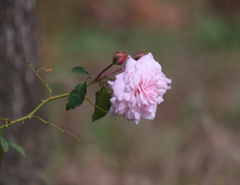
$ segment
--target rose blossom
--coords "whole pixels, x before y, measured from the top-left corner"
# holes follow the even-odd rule
[[[158,104],[160,104],[163,100],[162,95],[171,87],[167,85],[171,83],[170,79],[166,78],[161,69],[161,65],[155,61],[151,53],[147,54],[148,55],[143,56],[137,61],[129,57],[126,63],[126,66],[123,72],[117,75],[116,76],[116,80],[112,82],[108,82],[113,91],[113,96],[110,101],[111,101],[110,115],[115,115],[122,114],[127,121],[134,121],[137,125],[141,118],[142,118],[151,120],[155,118],[156,109]]]

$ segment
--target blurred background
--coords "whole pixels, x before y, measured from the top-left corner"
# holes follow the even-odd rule
[[[72,73],[71,69],[76,66],[82,66],[92,75],[96,75],[111,62],[113,54],[119,50],[123,51],[133,56],[140,51],[152,52],[156,60],[162,65],[163,71],[168,78],[172,79],[172,88],[164,96],[165,101],[159,105],[155,120],[151,121],[142,120],[138,126],[131,122],[125,122],[122,116],[111,117],[107,116],[100,120],[92,123],[91,118],[94,108],[85,101],[82,106],[66,113],[65,109],[66,99],[59,100],[47,105],[50,120],[62,128],[72,132],[85,140],[96,141],[97,145],[80,143],[70,137],[50,128],[53,142],[47,167],[42,174],[46,184],[67,185],[75,185],[79,184],[90,185],[94,184],[103,185],[224,185],[234,185],[240,183],[240,50],[240,1],[236,0],[170,0],[123,0],[119,1],[105,0],[67,0],[50,1],[42,0],[38,2],[39,40],[39,54],[42,67],[54,67],[54,71],[47,73],[44,77],[53,90],[53,95],[69,92],[85,78]],[[89,87],[87,97],[93,101],[98,86]],[[46,89],[44,97],[48,97]]]

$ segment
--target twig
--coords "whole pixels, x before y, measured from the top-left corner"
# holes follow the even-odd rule
[[[12,122],[7,118],[0,118],[0,121],[5,121],[7,123]]]
[[[27,115],[20,118],[12,121],[7,118],[0,118],[0,121],[5,121],[5,123],[1,125],[0,126],[0,130],[2,130],[17,123],[22,123],[26,120],[33,118],[37,119],[41,121],[46,124],[47,124],[61,131],[62,132],[67,134],[73,137],[79,141],[82,142],[91,143],[95,143],[90,141],[89,141],[78,138],[78,137],[71,133],[62,129],[55,125],[42,119],[42,118],[33,115],[38,111],[38,110],[50,101],[62,98],[67,97],[71,94],[69,93],[67,93],[54,96],[51,95],[51,90],[48,85],[38,74],[39,71],[46,68],[40,68],[37,72],[34,68],[28,61],[26,61],[31,68],[34,72],[37,77],[44,83],[47,88],[49,92],[49,98],[46,98],[48,99],[42,101],[34,110]],[[100,77],[102,73],[112,66],[113,65],[110,65],[102,71],[98,76],[98,77],[88,83],[87,86],[89,86],[93,84],[102,80],[106,79],[113,80],[110,78],[106,78],[109,76]],[[90,104],[104,112],[108,113],[109,112],[105,110],[98,106],[94,104],[87,98],[85,98]],[[48,70],[53,70],[51,69],[50,69]]]
[[[106,67],[103,71],[101,71],[97,77],[95,79],[97,82],[98,80],[103,73],[111,67],[114,65],[112,64],[110,64],[110,65]]]
[[[104,79],[105,77],[105,79],[111,75],[122,70],[124,70],[125,67],[121,67],[123,68],[120,68],[110,73],[103,76]]]
[[[104,112],[108,113],[110,112],[103,109],[97,105],[96,105],[89,100],[89,99],[85,97],[85,101],[86,100],[93,106]]]
[[[52,123],[51,123],[48,121],[46,121],[41,118],[37,116],[33,116],[31,117],[39,120],[46,124],[55,128],[64,133],[69,135],[73,137],[80,142],[88,143],[95,144],[97,143],[90,141],[81,139],[75,135],[65,130],[64,130],[57,126]]]
[[[68,97],[70,93],[66,93],[64,94],[63,94],[55,96],[49,97],[49,98],[45,100],[35,108],[32,112],[25,116],[13,121],[11,121],[0,126],[0,130],[1,130],[8,127],[9,126],[13,125],[17,123],[21,122],[30,118],[43,106],[49,102],[53,100],[58,99],[65,97]]]
[[[32,65],[27,61],[26,60],[27,63],[34,72],[37,77],[44,83],[47,88],[49,92],[49,97],[51,97],[51,90],[48,85],[43,79],[44,78],[41,78],[38,74],[39,71],[43,69],[44,68],[40,68],[37,72]]]

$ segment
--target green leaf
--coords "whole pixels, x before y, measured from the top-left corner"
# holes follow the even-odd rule
[[[66,107],[66,109],[67,111],[81,105],[83,102],[86,95],[87,85],[85,80],[84,82],[83,82],[75,87],[75,89],[70,93]]]
[[[76,66],[78,67],[74,67],[72,70],[72,72],[80,74],[87,76],[90,76],[88,72],[82,67]]]
[[[9,150],[9,146],[7,141],[2,137],[0,137],[1,143],[4,153],[5,153]]]
[[[108,82],[106,81],[105,80],[104,85],[108,87]]]
[[[112,96],[110,90],[107,88],[103,87],[100,89],[101,90],[96,92],[96,103],[95,101],[96,106],[100,107],[102,109],[104,109],[102,110],[100,110],[99,108],[95,107],[95,110],[93,115],[92,116],[92,120],[93,122],[105,116],[108,113],[106,112],[107,110],[108,112],[111,106],[110,100]],[[103,110],[105,110],[104,112]]]
[[[2,132],[0,132],[0,159],[3,159],[4,152],[3,149],[1,142],[2,138]]]
[[[0,159],[4,159],[3,158],[4,153],[2,148],[0,144]]]
[[[2,132],[0,132],[0,159],[4,158],[3,157],[4,152],[3,151],[1,144]]]
[[[11,142],[12,141],[7,141],[8,144],[15,149],[25,157],[25,152],[23,148],[15,143]]]

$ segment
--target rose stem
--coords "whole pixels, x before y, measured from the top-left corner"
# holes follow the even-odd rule
[[[99,74],[95,79],[95,81],[97,81],[103,73],[111,67],[114,65],[112,64],[111,64],[108,66],[101,72]]]
[[[123,68],[120,68],[110,73],[103,76],[105,78],[111,75],[124,69],[126,67],[121,67]]]

